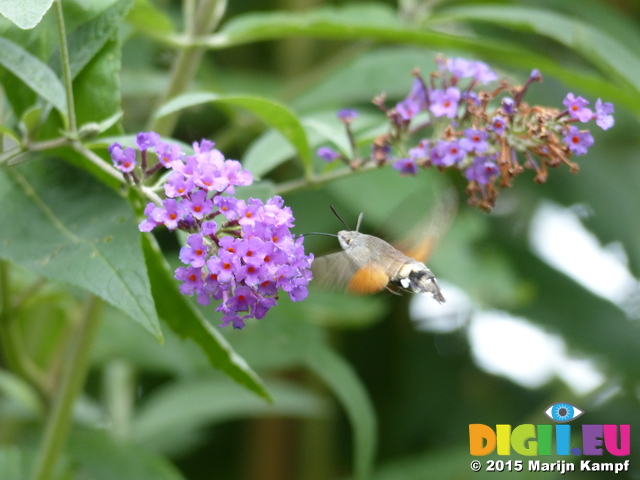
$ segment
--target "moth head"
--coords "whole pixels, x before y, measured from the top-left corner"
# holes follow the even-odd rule
[[[338,236],[339,242],[342,248],[345,249],[349,248],[351,243],[355,238],[361,234],[356,231],[351,231],[343,230],[338,232]]]

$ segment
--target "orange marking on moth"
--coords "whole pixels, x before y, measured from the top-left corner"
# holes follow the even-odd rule
[[[372,265],[368,264],[358,270],[352,277],[347,285],[347,290],[351,293],[363,295],[376,293],[383,289],[389,283],[389,278],[385,272],[381,269]]]

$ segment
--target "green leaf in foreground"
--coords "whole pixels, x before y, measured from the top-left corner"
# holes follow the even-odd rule
[[[259,97],[240,95],[220,95],[209,92],[191,92],[173,98],[160,108],[156,114],[156,118],[160,118],[186,108],[210,102],[219,102],[244,108],[250,111],[263,121],[277,130],[295,147],[301,159],[306,172],[310,174],[311,164],[311,151],[306,134],[298,118],[285,106],[271,100]],[[244,165],[250,170],[250,166]]]
[[[69,35],[67,40],[69,51],[71,76],[73,80],[83,69],[102,49],[109,40],[114,40],[125,16],[132,6],[134,0],[118,0],[94,19],[83,24]],[[57,74],[61,74],[62,70],[60,50],[58,46],[51,54],[49,64]],[[113,75],[117,81],[117,75]]]
[[[49,159],[0,171],[0,225],[0,256],[52,280],[58,280],[88,291],[102,298],[134,319],[159,340],[162,336],[152,297],[133,213],[129,204],[115,193],[83,172],[53,159]]]
[[[143,249],[151,283],[151,288],[159,314],[177,334],[184,338],[189,338],[199,345],[206,354],[211,364],[244,386],[271,402],[271,398],[262,381],[246,363],[243,358],[238,355],[220,333],[203,318],[199,311],[194,308],[185,296],[180,294],[176,282],[169,272],[169,268],[157,246],[152,241],[152,237],[143,234]]]
[[[62,115],[66,115],[66,96],[64,88],[61,82],[50,67],[18,45],[5,38],[0,37],[0,65],[2,66],[19,78],[32,90],[55,107]]]
[[[354,458],[354,478],[359,479],[367,479],[371,476],[377,444],[377,429],[375,413],[368,395],[362,383],[348,363],[334,351],[324,344],[318,342],[308,346],[304,360],[307,367],[322,379],[337,397],[340,403],[345,410],[353,430]]]
[[[10,0],[0,0],[0,14],[4,16],[10,20],[21,29],[30,29],[35,27],[42,19],[53,3],[53,0],[24,0],[20,1]]]
[[[353,451],[354,477],[359,480],[371,478],[377,445],[377,429],[375,411],[364,385],[351,366],[342,356],[328,345],[321,329],[300,320],[317,321],[325,314],[314,307],[309,308],[309,298],[303,302],[291,302],[282,297],[278,306],[281,317],[250,325],[247,330],[230,332],[238,349],[255,365],[259,365],[263,368],[287,369],[296,366],[303,366],[319,378],[335,396],[346,413],[353,433]],[[347,314],[346,309],[341,310]]]

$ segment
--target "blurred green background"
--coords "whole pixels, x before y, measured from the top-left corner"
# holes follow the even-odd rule
[[[364,211],[363,231],[391,239],[402,237],[404,226],[427,220],[432,207],[453,186],[461,205],[429,262],[450,303],[441,306],[387,293],[365,298],[311,289],[308,299],[295,305],[283,297],[264,320],[249,322],[244,331],[221,330],[233,348],[263,380],[274,402],[270,404],[210,366],[198,344],[180,339],[163,322],[164,346],[117,309],[107,306],[93,350],[88,383],[76,406],[74,426],[55,479],[235,479],[258,480],[356,478],[416,480],[478,478],[492,473],[470,471],[468,424],[550,424],[543,411],[554,402],[569,402],[586,412],[574,428],[573,445],[580,445],[579,424],[631,424],[631,457],[603,456],[602,461],[631,461],[631,469],[620,478],[640,478],[640,349],[638,276],[640,269],[640,167],[638,121],[640,110],[640,4],[633,1],[573,0],[352,2],[246,0],[228,3],[219,29],[221,42],[236,35],[241,40],[203,51],[201,59],[192,60],[195,76],[182,90],[265,97],[289,107],[307,131],[315,172],[326,167],[312,154],[319,145],[344,145],[345,137],[334,112],[346,106],[360,110],[354,128],[365,152],[371,133],[385,124],[370,99],[384,91],[390,102],[402,99],[410,89],[413,67],[428,75],[438,54],[483,60],[515,83],[524,83],[533,67],[541,69],[545,81],[529,88],[527,103],[560,107],[567,92],[614,102],[616,123],[610,131],[592,130],[596,143],[573,176],[565,167],[552,171],[548,183],[537,186],[526,173],[501,195],[491,215],[466,206],[461,177],[423,170],[414,178],[401,178],[388,167],[285,193],[296,220],[295,233],[338,231],[342,226],[328,208],[332,204],[351,226]],[[178,54],[170,36],[183,30],[184,9],[199,2],[137,1],[101,54],[117,64],[109,71],[97,56],[74,82],[79,121],[100,121],[121,108],[122,122],[104,136],[131,135],[154,126],[186,144],[208,137],[229,158],[238,158],[262,180],[240,195],[269,195],[304,173],[295,149],[263,120],[230,102],[202,101],[161,126],[152,116],[168,87]],[[66,338],[79,314],[82,291],[54,281],[41,284],[35,275],[12,264],[13,291],[2,294],[18,296],[36,282],[39,286],[22,304],[19,320],[25,348],[46,377],[44,392],[54,392]],[[4,359],[0,373],[0,472],[1,480],[27,478],[36,455],[48,400]],[[46,61],[56,45],[55,18],[50,10],[36,28],[24,31],[2,18],[1,35]],[[3,123],[8,130],[23,125],[36,96],[14,86],[20,79],[3,68]],[[64,1],[67,32],[71,34],[118,2]],[[179,239],[165,231],[156,234],[168,263],[177,268]],[[336,239],[308,236],[306,249],[318,255],[337,250]],[[62,166],[67,180],[97,182],[80,169]],[[79,165],[66,151],[31,155],[41,161],[54,156]],[[215,329],[221,319],[212,306],[200,309]],[[529,473],[525,470],[510,477],[559,478],[560,473]],[[53,122],[38,131],[38,139],[49,139],[58,132]],[[574,478],[612,478],[612,473],[575,473]],[[554,254],[568,262],[564,268],[544,260]],[[1,208],[12,209],[11,199],[4,195]],[[104,146],[96,142],[95,150],[107,159]],[[515,454],[502,460],[529,460]],[[603,287],[596,293],[584,283]]]

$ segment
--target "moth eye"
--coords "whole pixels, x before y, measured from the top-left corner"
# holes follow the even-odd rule
[[[580,416],[584,413],[581,409],[567,403],[557,403],[550,406],[546,409],[544,413],[552,420],[556,422],[568,422]]]

